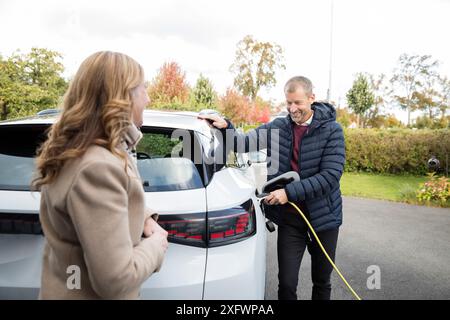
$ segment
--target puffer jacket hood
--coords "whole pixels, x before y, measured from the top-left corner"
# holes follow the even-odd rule
[[[313,120],[315,120],[321,123],[321,124],[325,122],[334,121],[336,120],[336,111],[334,107],[330,104],[325,102],[314,102],[311,107],[314,112],[314,115]]]
[[[311,106],[311,108],[314,112],[313,119],[310,127],[313,129],[319,127],[324,124],[328,122],[331,122],[336,120],[336,111],[334,107],[330,104],[326,102],[314,102]],[[294,122],[289,114],[287,117],[291,123],[292,125]]]

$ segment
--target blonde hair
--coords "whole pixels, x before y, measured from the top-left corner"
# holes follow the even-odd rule
[[[126,153],[116,148],[122,140],[127,127],[132,123],[131,117],[132,109],[132,90],[144,82],[144,73],[142,68],[135,60],[124,54],[114,52],[105,51],[92,54],[81,64],[66,93],[64,99],[62,112],[58,121],[51,126],[46,142],[39,148],[36,162],[37,176],[31,184],[37,189],[54,181],[60,172],[63,166],[68,160],[82,156],[92,144],[103,146],[124,160],[126,169]]]

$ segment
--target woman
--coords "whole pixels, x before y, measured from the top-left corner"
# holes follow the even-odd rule
[[[138,299],[141,284],[153,273],[159,271],[167,245],[167,233],[156,222],[157,215],[145,208],[144,192],[137,168],[130,154],[142,136],[138,128],[142,125],[144,108],[150,102],[144,84],[143,68],[131,58],[123,54],[111,52],[99,52],[90,56],[82,63],[65,96],[62,113],[59,120],[52,126],[48,139],[42,146],[37,157],[37,177],[33,183],[41,192],[40,218],[46,240],[44,252],[40,295],[40,299]]]

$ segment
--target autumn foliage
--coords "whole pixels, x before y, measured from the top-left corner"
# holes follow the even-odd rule
[[[185,72],[182,71],[179,65],[175,62],[166,62],[160,69],[157,75],[150,84],[148,91],[152,107],[157,108],[172,108],[177,109],[177,107],[185,104],[188,102],[190,89],[186,81],[186,77]]]
[[[257,97],[250,107],[250,113],[248,119],[248,123],[254,124],[261,123],[266,123],[270,121],[270,116],[271,114],[270,107],[269,103]]]
[[[253,102],[247,97],[239,93],[234,89],[228,89],[225,95],[219,99],[219,110],[235,124],[252,124],[265,123],[270,120],[270,108],[268,103],[259,98]]]

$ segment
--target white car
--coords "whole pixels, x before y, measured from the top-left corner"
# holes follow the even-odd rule
[[[148,206],[160,213],[159,223],[168,231],[170,243],[161,271],[151,276],[142,286],[141,299],[264,299],[265,291],[266,253],[266,234],[265,219],[255,196],[256,186],[252,180],[251,165],[239,163],[240,157],[231,153],[225,166],[212,161],[221,147],[215,135],[216,129],[211,129],[204,120],[198,120],[197,113],[145,111],[142,131],[144,135],[137,149],[138,166],[142,179]],[[29,189],[33,169],[36,146],[45,139],[45,132],[58,116],[50,111],[31,118],[0,122],[0,299],[33,299],[37,297],[40,285],[42,252],[45,240],[39,222],[39,210],[40,194]]]

